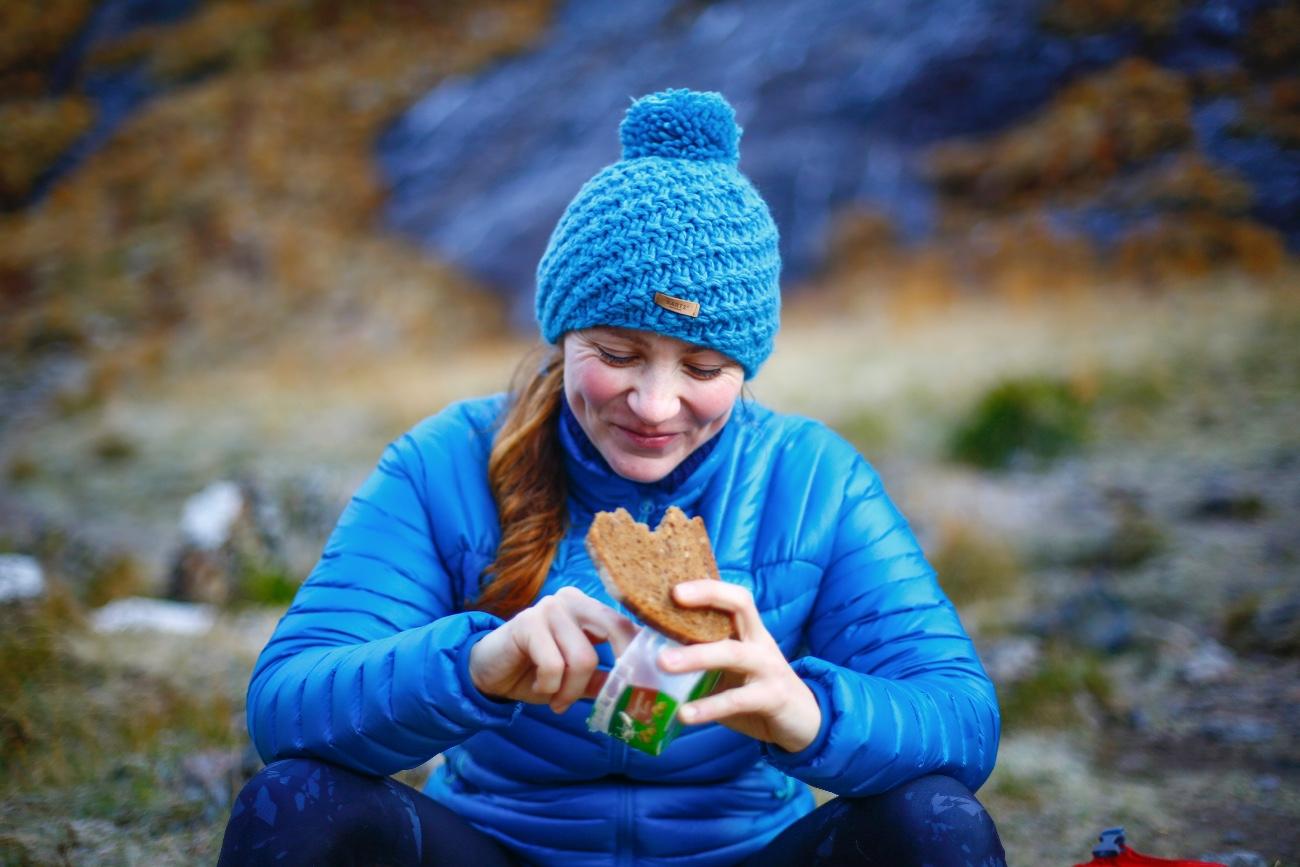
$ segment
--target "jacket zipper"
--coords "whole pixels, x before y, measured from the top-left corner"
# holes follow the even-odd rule
[[[631,786],[624,784],[619,787],[620,810],[619,827],[617,846],[617,864],[622,865],[635,865],[635,832],[633,824],[633,810],[632,799],[633,795]]]
[[[616,831],[616,865],[635,865],[635,812],[633,800],[634,794],[631,786],[622,783],[618,788],[619,808]],[[613,764],[616,772],[622,774],[626,770],[629,758],[628,745],[616,741],[613,745]],[[648,524],[655,509],[655,502],[649,498],[640,502],[637,521]]]

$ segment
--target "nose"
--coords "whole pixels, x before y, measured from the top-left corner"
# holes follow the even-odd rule
[[[680,409],[680,397],[670,374],[651,366],[634,383],[628,397],[629,407],[642,423],[649,427],[655,427],[671,420],[677,416]]]

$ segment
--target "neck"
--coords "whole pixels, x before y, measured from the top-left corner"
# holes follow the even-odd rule
[[[663,478],[655,482],[641,483],[658,493],[666,493],[675,490],[708,456],[719,442],[721,429],[708,440],[697,448]],[[615,471],[610,467],[593,443],[589,439],[568,403],[567,397],[561,397],[560,423],[564,425],[572,440],[585,458],[601,467],[613,475]]]

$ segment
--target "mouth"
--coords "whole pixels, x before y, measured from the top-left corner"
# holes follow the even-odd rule
[[[615,424],[614,427],[630,442],[637,447],[645,449],[663,449],[673,442],[679,434],[675,433],[644,433]]]

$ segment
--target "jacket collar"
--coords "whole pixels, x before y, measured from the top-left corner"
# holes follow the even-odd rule
[[[709,480],[730,455],[738,426],[736,416],[745,411],[743,401],[737,401],[731,417],[720,431],[699,447],[665,478],[654,483],[641,483],[623,478],[612,470],[582,429],[565,398],[561,397],[561,409],[556,422],[566,468],[571,504],[587,514],[624,507],[639,521],[655,525],[669,505],[677,505],[689,513]]]

